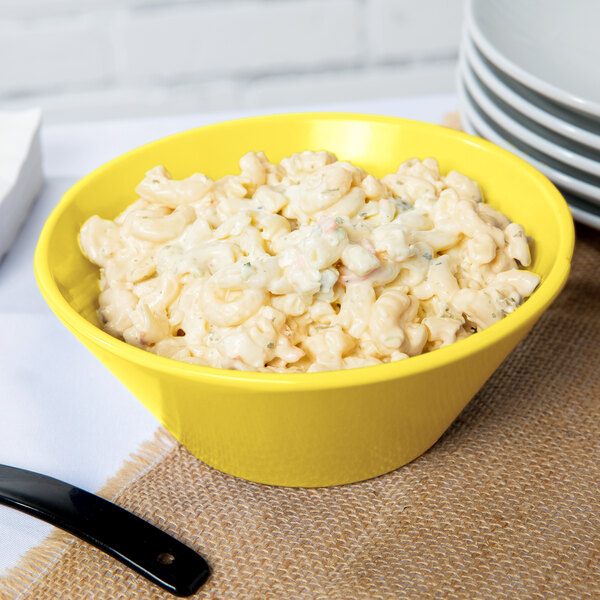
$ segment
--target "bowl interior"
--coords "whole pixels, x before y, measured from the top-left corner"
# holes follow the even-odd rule
[[[78,233],[85,220],[95,214],[111,220],[136,199],[135,188],[149,168],[163,164],[174,178],[184,178],[197,171],[215,178],[232,173],[239,173],[238,159],[249,150],[263,151],[273,163],[292,153],[307,150],[329,150],[335,152],[340,160],[348,160],[377,176],[394,172],[402,162],[412,157],[437,159],[443,174],[455,169],[479,182],[485,198],[490,204],[524,226],[532,240],[533,269],[543,280],[532,299],[548,286],[557,291],[568,267],[573,241],[573,225],[566,203],[547,179],[515,156],[481,139],[438,126],[399,119],[364,115],[334,114],[297,114],[251,118],[217,124],[180,133],[134,150],[106,164],[83,179],[68,191],[49,219],[41,236],[36,259],[36,271],[43,290],[54,311],[80,315],[94,326],[100,326],[97,317],[98,269],[83,256],[78,245]]]

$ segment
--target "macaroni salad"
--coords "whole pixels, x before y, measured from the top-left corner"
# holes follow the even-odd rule
[[[241,174],[225,176],[215,181],[201,174],[175,181],[162,166],[151,169],[136,189],[139,199],[112,222],[93,215],[80,229],[80,246],[87,257],[102,269],[99,314],[106,331],[128,343],[171,358],[214,367],[245,370],[309,372],[360,367],[399,360],[445,346],[485,328],[511,312],[539,285],[538,275],[523,269],[531,262],[525,229],[483,202],[477,183],[454,170],[443,177],[434,158],[406,160],[396,172],[379,179],[326,151],[306,152],[283,159],[279,164],[271,164],[262,152],[245,154],[240,161]]]

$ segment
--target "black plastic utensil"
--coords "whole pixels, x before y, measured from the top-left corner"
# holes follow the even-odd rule
[[[0,504],[4,504],[48,522],[84,540],[120,561],[155,584],[177,596],[190,596],[209,578],[210,570],[204,558],[190,548],[166,533],[126,510],[100,497],[64,482],[38,473],[0,464]]]

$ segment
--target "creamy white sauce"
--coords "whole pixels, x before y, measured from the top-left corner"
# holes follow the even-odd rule
[[[531,263],[525,229],[483,203],[477,183],[454,171],[442,177],[435,159],[409,160],[380,180],[328,152],[302,152],[272,165],[262,153],[249,153],[240,160],[241,173],[214,181],[199,173],[178,182],[162,166],[151,169],[136,190],[140,198],[112,222],[93,215],[82,227],[79,243],[89,259],[102,268],[99,313],[106,331],[130,343],[167,357],[220,368],[271,371],[318,371],[360,367],[402,359],[448,345],[496,322],[515,309],[537,286],[540,278],[523,268]]]

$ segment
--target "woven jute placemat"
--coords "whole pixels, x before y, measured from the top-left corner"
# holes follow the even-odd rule
[[[433,448],[409,465],[368,482],[325,489],[288,489],[249,483],[221,473],[200,462],[162,431],[136,454],[100,493],[197,549],[210,562],[212,576],[194,598],[213,599],[433,599],[491,598],[496,599],[600,599],[600,235],[587,227],[579,227],[571,277],[562,294]],[[98,598],[157,599],[171,597],[96,549],[58,530],[40,547],[32,550],[0,584],[2,597],[28,600]]]

